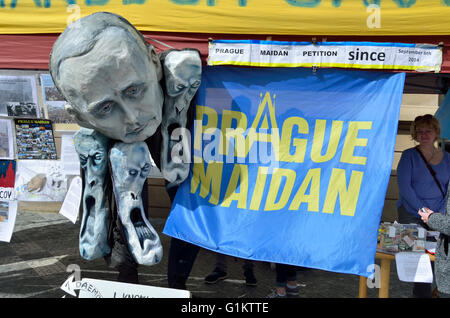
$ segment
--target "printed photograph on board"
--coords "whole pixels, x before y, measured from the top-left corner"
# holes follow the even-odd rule
[[[57,159],[57,155],[53,131],[52,121],[45,119],[20,119],[16,118],[15,121],[16,145],[17,149],[17,159]]]
[[[15,185],[16,195],[18,201],[55,201],[59,202],[64,200],[67,190],[67,181],[60,161],[40,160],[25,160],[17,162],[17,167]]]
[[[0,159],[14,159],[14,143],[12,129],[12,123],[10,119],[1,119],[0,117]]]
[[[35,76],[0,76],[0,115],[4,116],[21,117],[26,117],[39,118],[40,116],[39,105],[37,96],[36,81]]]
[[[45,108],[45,117],[51,120],[55,124],[74,124],[76,123],[64,108],[66,102],[65,100],[54,85],[52,78],[49,74],[40,74],[42,89],[42,94]]]
[[[6,202],[4,202],[0,201],[0,223],[4,223],[8,222],[8,218],[9,214],[8,208],[9,204]]]

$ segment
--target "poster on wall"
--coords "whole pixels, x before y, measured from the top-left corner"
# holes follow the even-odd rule
[[[5,202],[0,201],[0,241],[6,242],[10,242],[13,232],[16,218],[17,210],[17,201],[13,201]]]
[[[11,120],[9,119],[0,119],[0,159],[14,159],[14,142],[13,137]]]
[[[13,160],[0,160],[0,201],[8,201],[15,200],[15,192],[14,188],[15,184],[16,162]]]
[[[26,117],[39,118],[40,116],[39,105],[37,96],[36,81],[35,76],[0,76],[0,115],[16,117]]]
[[[74,124],[76,123],[64,108],[66,102],[55,86],[51,77],[49,74],[41,74],[40,76],[42,89],[42,93],[44,104],[45,117],[51,120],[55,124]]]
[[[78,155],[76,151],[73,138],[74,134],[61,134],[61,160],[63,165],[64,173],[67,175],[80,175],[80,163]]]
[[[59,202],[63,201],[67,191],[67,182],[66,177],[63,172],[63,168],[60,161],[40,160],[23,160],[17,162],[17,168],[15,184],[15,188],[18,201],[54,201]]]
[[[57,155],[53,131],[52,121],[44,119],[22,119],[16,118],[15,121],[16,145],[17,149],[17,159],[57,159]]]

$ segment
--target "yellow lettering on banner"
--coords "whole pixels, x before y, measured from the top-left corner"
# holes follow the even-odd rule
[[[307,122],[304,118],[298,117],[288,117],[284,122],[282,128],[282,132],[280,144],[280,161],[301,163],[304,162],[307,144],[307,140],[299,138],[292,138],[293,127],[297,125],[298,133],[301,134],[309,134],[309,127]],[[292,142],[292,146],[296,149],[293,155],[290,154],[291,140]]]
[[[313,140],[311,154],[311,161],[319,163],[325,162],[331,160],[335,156],[341,135],[343,125],[343,121],[332,121],[332,127],[329,140],[328,141],[328,147],[325,156],[321,154],[325,138],[326,120],[317,119],[316,121]]]
[[[370,130],[372,127],[372,122],[368,121],[364,121],[362,122],[350,122],[347,134],[345,140],[341,157],[340,161],[351,164],[356,164],[365,165],[367,159],[366,157],[356,156],[353,155],[355,146],[362,146],[364,147],[367,146],[367,138],[357,138],[359,130],[363,129]]]
[[[337,196],[339,195],[341,215],[354,216],[359,195],[363,176],[363,172],[359,171],[352,171],[348,188],[346,184],[346,175],[345,170],[341,169],[333,168],[329,183],[322,213],[334,213],[335,205],[337,200]]]
[[[266,202],[264,209],[266,211],[279,210],[283,208],[287,204],[295,182],[296,174],[295,170],[279,168],[274,168]],[[275,202],[277,198],[283,178],[287,179],[283,188],[282,187],[282,192],[278,201],[279,202]]]
[[[205,198],[211,192],[209,203],[217,205],[220,197],[221,179],[222,177],[223,163],[219,162],[212,162],[208,164],[207,169],[205,174],[204,162],[200,158],[200,161],[194,161],[193,168],[193,175],[191,181],[191,193],[195,193],[200,185],[200,197]]]
[[[265,187],[267,176],[268,171],[268,167],[265,167],[261,166],[259,167],[258,168],[258,173],[251,201],[250,208],[252,210],[259,210],[263,194]]]
[[[237,201],[237,207],[242,209],[246,209],[247,204],[248,184],[248,165],[234,164],[233,170],[231,175],[224,199],[221,205],[225,207],[229,207],[232,201]],[[236,191],[239,185],[239,192]]]
[[[304,179],[300,187],[295,195],[289,208],[289,210],[298,210],[302,202],[308,204],[308,211],[317,212],[319,211],[320,184],[321,171],[320,167],[314,169],[310,169]],[[308,186],[310,186],[309,194],[306,194],[306,190],[308,189]]]
[[[260,102],[257,113],[253,122],[249,130],[246,140],[246,149],[245,156],[247,156],[254,142],[258,141],[271,143],[274,150],[275,159],[278,161],[279,159],[279,150],[280,138],[275,113],[275,107],[273,103],[269,92],[266,92],[262,101]],[[271,133],[259,133],[255,132],[261,128],[265,129],[269,128],[269,123],[271,127]],[[267,107],[267,113],[265,110]]]
[[[235,139],[234,146],[234,150],[231,156],[246,157],[244,132],[247,128],[247,116],[243,112],[228,110],[224,110],[222,116],[222,121],[221,125],[222,131],[222,137],[220,141],[219,152],[222,155],[229,155],[230,139],[233,138]],[[237,123],[236,129],[232,129],[232,122],[234,119]]]
[[[203,132],[212,129],[216,129],[218,120],[217,112],[212,108],[205,106],[197,105],[196,108],[195,132],[194,141],[194,149],[198,150],[202,150],[202,140]],[[206,125],[203,125],[203,120],[206,116],[207,121]]]

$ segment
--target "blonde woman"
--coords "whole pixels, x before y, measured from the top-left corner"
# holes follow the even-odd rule
[[[399,199],[397,203],[398,213],[398,221],[403,224],[415,223],[427,228],[427,226],[421,219],[417,211],[424,207],[436,211],[445,211],[445,197],[447,190],[450,177],[450,154],[437,147],[436,143],[440,135],[441,130],[439,120],[432,115],[428,114],[416,117],[411,126],[411,137],[419,144],[416,147],[405,150],[402,155],[397,170],[397,179],[399,190]],[[413,295],[417,297],[431,297],[431,284],[415,283]]]

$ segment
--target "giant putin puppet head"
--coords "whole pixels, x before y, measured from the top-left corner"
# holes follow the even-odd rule
[[[95,129],[107,137],[127,143],[142,141],[153,135],[161,122],[162,111],[164,96],[159,82],[162,77],[162,68],[155,49],[151,46],[147,45],[142,35],[125,19],[115,14],[104,12],[98,12],[82,18],[70,24],[57,40],[54,45],[50,56],[50,72],[56,86],[68,102],[66,109],[74,118],[80,126]]]

